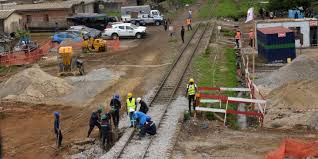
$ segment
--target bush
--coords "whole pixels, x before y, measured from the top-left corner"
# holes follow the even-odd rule
[[[205,116],[209,121],[210,119],[210,121],[215,119],[213,112],[205,112]]]
[[[184,114],[184,121],[186,121],[190,119],[190,113],[187,111],[185,111]]]

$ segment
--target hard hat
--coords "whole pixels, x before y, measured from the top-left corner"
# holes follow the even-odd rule
[[[119,100],[120,98],[119,94],[115,94],[114,97],[114,98]]]
[[[60,113],[58,112],[54,112],[54,116],[57,117],[61,116],[60,115]]]
[[[139,96],[137,99],[137,103],[138,103],[142,100],[141,99]]]
[[[97,110],[98,112],[102,112],[103,110],[103,105],[100,105],[98,109]]]
[[[192,78],[190,78],[189,81],[190,84],[191,82],[194,83],[194,79]]]
[[[127,97],[130,98],[131,98],[133,94],[132,93],[128,93]]]
[[[101,120],[105,120],[107,118],[105,114],[101,115]]]

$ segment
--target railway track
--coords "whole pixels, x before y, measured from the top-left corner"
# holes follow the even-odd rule
[[[170,69],[164,77],[154,95],[150,100],[149,104],[151,108],[149,113],[152,118],[152,120],[156,123],[158,128],[160,127],[160,124],[163,119],[169,105],[173,99],[175,94],[186,71],[187,67],[190,63],[193,56],[197,49],[202,38],[208,27],[208,24],[200,23],[186,44],[181,50],[180,53],[175,61],[172,65]],[[120,149],[116,151],[116,154],[113,154],[112,158],[120,159],[121,158],[134,158],[132,159],[141,158],[146,158],[147,156],[149,146],[151,145],[156,136],[147,136],[141,140],[138,139],[133,130],[130,131],[127,136],[127,140],[124,144]]]

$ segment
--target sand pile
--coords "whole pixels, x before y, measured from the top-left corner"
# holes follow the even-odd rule
[[[0,84],[0,98],[7,100],[14,100],[26,102],[30,102],[32,103],[42,101],[42,100],[57,97],[68,93],[73,90],[73,86],[69,84],[64,80],[57,77],[52,76],[46,73],[37,67],[32,67],[34,68],[29,68],[13,76],[5,82]]]
[[[256,80],[256,84],[261,86],[258,87],[265,89],[266,92],[279,87],[289,82],[299,81],[300,80],[317,79],[318,77],[318,55],[315,53],[308,53],[310,54],[305,54],[301,55],[295,59],[292,63],[286,65],[278,70],[273,72],[266,77],[262,78],[263,79]]]
[[[290,82],[278,88],[273,90],[268,96],[269,101],[267,114],[265,118],[265,125],[270,127],[279,125],[285,128],[291,128],[300,125],[305,126],[311,128],[318,129],[318,112],[311,112],[307,111],[303,112],[298,112],[301,110],[318,110],[318,98],[316,98],[318,95],[318,80],[300,80],[302,81]]]

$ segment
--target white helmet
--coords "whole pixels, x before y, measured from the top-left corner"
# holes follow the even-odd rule
[[[132,107],[131,109],[130,107],[129,112],[134,112],[135,111]]]
[[[140,103],[141,99],[139,96],[137,99],[137,103]]]

